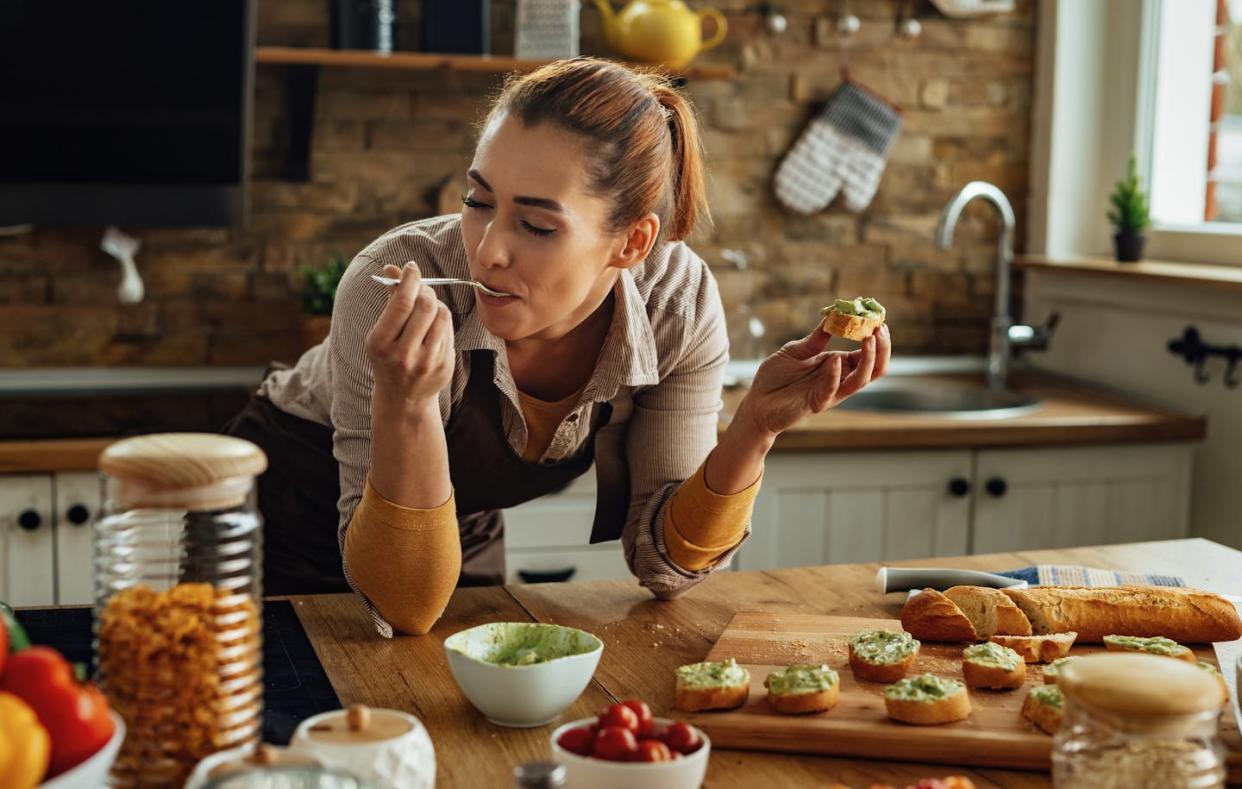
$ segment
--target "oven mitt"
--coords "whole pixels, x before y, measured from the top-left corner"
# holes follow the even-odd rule
[[[849,81],[843,81],[781,162],[775,177],[774,190],[780,202],[794,212],[811,214],[826,208],[839,191],[843,191],[848,210],[860,212],[866,208],[878,187],[890,149],[899,132],[901,121],[899,113],[882,100]]]

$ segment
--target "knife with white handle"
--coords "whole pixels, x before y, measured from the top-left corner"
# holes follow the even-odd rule
[[[1026,588],[1030,585],[1026,581],[986,572],[966,569],[940,568],[881,567],[876,573],[876,587],[882,593],[924,589],[929,588],[943,590],[958,585],[971,585],[998,588]]]

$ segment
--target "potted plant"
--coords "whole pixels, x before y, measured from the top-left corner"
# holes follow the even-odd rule
[[[1147,195],[1140,186],[1135,155],[1129,157],[1126,177],[1117,182],[1109,199],[1112,207],[1108,214],[1108,219],[1115,229],[1114,239],[1116,258],[1119,262],[1132,262],[1141,260],[1145,238],[1143,231],[1150,225]]]
[[[319,344],[328,336],[335,294],[340,281],[348,265],[347,261],[334,257],[326,265],[319,267],[306,266],[302,268],[303,284],[300,295],[301,310],[302,314],[300,328],[302,346],[304,350]]]

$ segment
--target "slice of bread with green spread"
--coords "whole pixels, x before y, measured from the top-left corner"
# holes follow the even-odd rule
[[[824,317],[821,323],[821,329],[828,334],[853,340],[860,341],[873,335],[885,321],[886,309],[872,297],[851,299],[837,299],[834,304],[821,310]]]
[[[967,685],[974,688],[1011,689],[1019,687],[1024,683],[1026,676],[1026,665],[1022,657],[1013,649],[990,642],[968,646],[962,652],[962,669]]]
[[[1032,687],[1025,700],[1021,712],[1022,716],[1036,725],[1040,730],[1050,735],[1055,734],[1059,729],[1062,723],[1064,715],[1064,698],[1061,690],[1056,684],[1043,684]]]
[[[957,680],[939,677],[930,673],[902,679],[886,688],[884,695],[887,714],[895,720],[914,725],[937,725],[966,719],[971,713],[971,705],[965,684]]]
[[[838,673],[825,664],[802,664],[771,672],[765,680],[769,702],[776,711],[788,714],[799,714],[826,711],[835,705],[839,698],[840,681]]]
[[[687,712],[731,709],[741,706],[749,698],[750,676],[746,669],[738,665],[733,658],[722,661],[709,661],[680,666],[676,671],[675,704],[676,709]]]
[[[1144,637],[1113,635],[1107,635],[1102,639],[1107,649],[1113,651],[1133,651],[1169,657],[1193,663],[1198,660],[1193,651],[1189,648],[1170,639],[1159,636],[1151,637]]]
[[[865,629],[855,634],[849,641],[849,664],[856,679],[888,683],[893,682],[905,676],[918,654],[921,643],[907,632],[876,629]]]
[[[1081,655],[1067,655],[1067,656],[1056,659],[1044,666],[1041,672],[1044,684],[1055,684],[1058,675],[1062,667],[1067,663],[1078,659]]]

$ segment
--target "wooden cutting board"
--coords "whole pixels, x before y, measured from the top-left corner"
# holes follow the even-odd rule
[[[684,719],[706,731],[716,748],[836,755],[892,760],[1025,769],[1050,770],[1051,739],[1019,716],[1028,687],[1042,682],[1041,665],[1028,665],[1026,687],[1012,691],[970,691],[973,714],[965,721],[937,726],[910,726],[887,719],[882,695],[884,684],[855,680],[848,666],[847,639],[863,628],[901,629],[900,621],[816,615],[743,612],[735,614],[706,659],[723,660],[732,657],[751,672],[751,700],[735,711],[688,714]],[[841,681],[840,701],[829,712],[800,716],[774,713],[765,700],[764,680],[770,671],[792,663],[825,663],[839,672]],[[961,679],[960,655],[963,645],[924,642],[910,674],[929,672]],[[1231,708],[1221,718],[1222,734],[1228,746],[1231,780],[1242,778],[1242,742]],[[1076,646],[1070,654],[1088,654],[1105,650],[1100,645]],[[1217,662],[1211,646],[1196,648],[1201,659]]]

